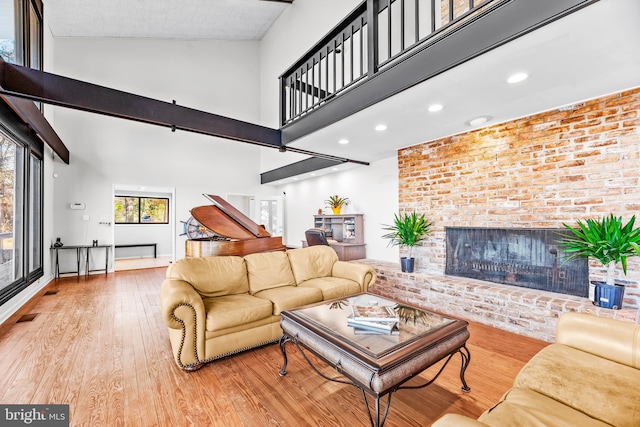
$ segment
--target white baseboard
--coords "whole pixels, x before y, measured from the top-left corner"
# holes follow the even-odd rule
[[[42,277],[30,285],[12,298],[1,306],[0,307],[0,324],[4,323],[7,319],[15,313],[34,296],[53,280],[53,277],[49,276],[48,278]]]

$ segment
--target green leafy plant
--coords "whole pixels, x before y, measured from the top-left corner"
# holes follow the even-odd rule
[[[569,254],[567,261],[576,257],[593,257],[603,264],[607,269],[606,283],[612,286],[615,282],[615,272],[617,263],[621,264],[624,274],[627,275],[627,257],[640,256],[640,228],[634,228],[635,214],[625,225],[622,218],[611,215],[596,219],[577,220],[577,228],[563,223],[564,227],[571,231],[572,235],[563,237],[559,243],[562,250]]]
[[[330,196],[325,202],[326,206],[332,208],[336,208],[349,205],[350,201],[349,198],[344,198],[337,195],[333,195],[335,196]]]
[[[416,212],[408,213],[394,214],[394,223],[391,225],[384,225],[383,229],[390,232],[381,237],[391,240],[388,243],[395,246],[406,247],[410,250],[408,258],[412,258],[412,248],[424,240],[430,234],[433,223],[429,221],[425,218],[425,214],[418,215]]]

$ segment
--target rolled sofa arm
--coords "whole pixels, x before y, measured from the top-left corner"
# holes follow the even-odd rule
[[[556,343],[566,345],[640,370],[640,325],[634,323],[602,317],[584,313],[566,312],[559,317],[556,338]]]
[[[465,416],[458,414],[446,414],[436,421],[431,427],[488,427],[487,425],[481,422]]]
[[[359,284],[362,292],[366,292],[370,286],[374,284],[376,277],[376,272],[374,268],[368,265],[354,263],[343,261],[336,261],[333,266],[332,271],[332,276],[353,280]]]
[[[188,282],[176,279],[165,279],[161,286],[160,294],[161,312],[163,320],[169,329],[169,335],[175,360],[179,367],[186,370],[192,370],[200,364],[205,358],[205,327],[206,317],[204,304],[200,295]]]

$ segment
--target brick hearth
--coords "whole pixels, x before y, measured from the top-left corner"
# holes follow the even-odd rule
[[[588,299],[550,292],[534,290],[470,279],[419,272],[415,273],[401,273],[399,264],[373,260],[360,260],[356,262],[371,265],[376,269],[378,276],[375,284],[370,288],[371,292],[424,308],[468,320],[474,321],[519,334],[550,342],[554,341],[557,320],[561,313],[571,311],[590,313],[600,316],[634,322],[638,322],[638,309],[624,307],[620,310],[605,309],[594,306]]]

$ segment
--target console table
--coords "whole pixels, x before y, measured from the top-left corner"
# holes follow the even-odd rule
[[[96,271],[101,271],[108,272],[109,256],[111,245],[69,245],[65,246],[57,247],[52,246],[50,249],[55,252],[55,277],[58,278],[60,274],[75,273],[79,276],[80,274],[80,267],[83,251],[85,255],[85,275],[87,275],[91,272]],[[60,252],[65,250],[75,250],[76,254],[76,265],[77,267],[75,271],[70,271],[60,272],[59,260]],[[93,249],[105,249],[105,265],[104,269],[90,269],[90,251]]]

